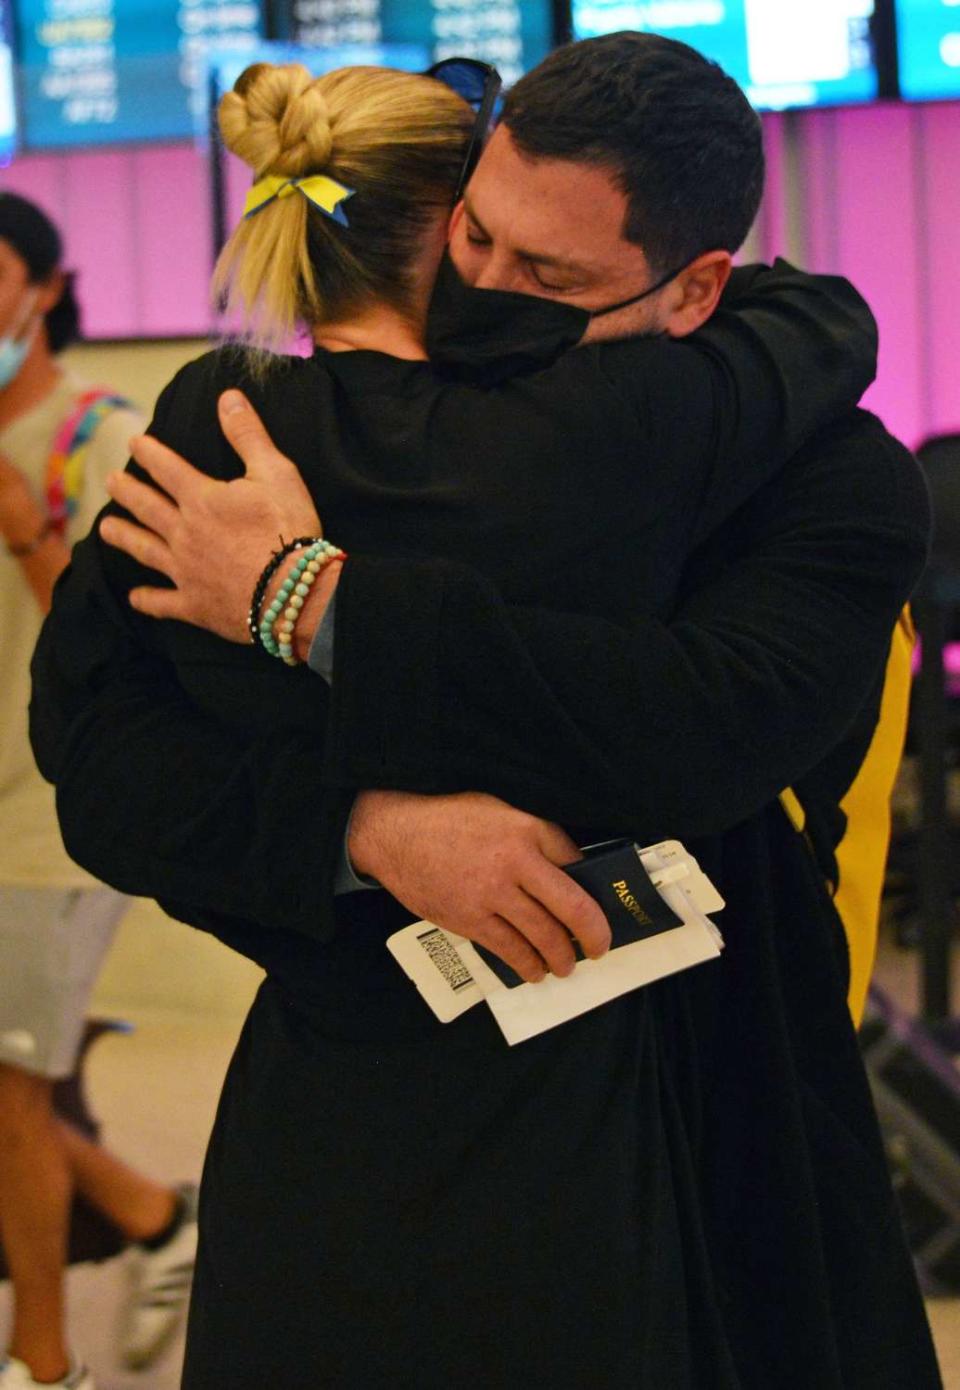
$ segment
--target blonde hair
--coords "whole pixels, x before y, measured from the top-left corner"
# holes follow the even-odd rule
[[[439,209],[451,205],[474,120],[469,105],[441,83],[423,76],[375,67],[347,67],[314,79],[304,66],[257,64],[247,69],[220,102],[219,121],[224,144],[252,168],[255,180],[271,175],[294,178],[324,173],[356,191],[343,206],[350,226],[338,225],[298,194],[279,199],[240,223],[221,253],[214,275],[214,293],[222,307],[241,318],[248,339],[258,346],[276,346],[288,339],[297,324],[315,325],[340,318],[368,302],[382,301],[411,314],[418,296],[413,270],[424,234]]]

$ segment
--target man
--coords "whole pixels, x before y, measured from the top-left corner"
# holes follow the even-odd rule
[[[258,920],[313,933],[330,913],[329,885],[348,809],[358,791],[348,846],[356,868],[375,877],[413,911],[478,938],[502,918],[549,963],[566,916],[532,926],[513,906],[526,887],[571,852],[534,815],[576,824],[588,800],[594,824],[630,824],[642,838],[713,836],[697,847],[728,899],[724,962],[657,990],[670,1038],[690,1037],[663,1103],[686,1134],[701,1193],[697,1245],[714,1275],[716,1294],[693,1318],[720,1328],[728,1356],[702,1385],[840,1387],[937,1384],[845,1010],[840,938],[819,870],[774,797],[825,759],[845,736],[862,756],[872,718],[895,617],[922,562],[926,514],[911,463],[875,422],[859,416],[818,441],[694,557],[680,604],[665,616],[610,623],[505,606],[479,576],[452,564],[351,558],[337,588],[331,729],[324,758],[302,741],[277,740],[271,766],[292,757],[317,769],[318,798],[331,812],[307,823],[324,836],[321,869],[284,857],[280,836],[268,893],[257,884],[268,780],[238,748],[235,785],[216,799],[216,814],[247,818],[250,865],[199,863],[162,792],[135,789],[122,815],[166,820],[163,844],[140,851],[136,867],[173,903],[246,903]],[[647,227],[635,228],[634,213],[655,205],[669,222],[668,176],[704,181],[711,172],[677,149],[684,100],[699,74],[686,49],[635,35],[565,49],[517,87],[456,222],[451,253],[467,278],[602,308],[654,287],[669,272]],[[61,808],[77,833],[96,802],[84,789],[105,750],[102,742],[83,749],[100,721],[123,713],[105,691],[81,702],[73,730],[38,732],[37,754],[60,782]],[[593,323],[604,332],[684,331],[685,280],[676,273],[646,299]],[[597,167],[607,171],[612,204],[571,256],[562,215]],[[141,610],[196,619],[204,602],[172,532],[168,541],[181,597],[142,600]],[[391,691],[399,680],[422,692],[422,722],[393,728]],[[263,449],[244,410],[224,418],[233,439]],[[229,760],[210,749],[197,774],[211,793]],[[458,750],[458,773],[438,775],[430,740]],[[551,768],[559,759],[582,788],[574,808]],[[127,689],[128,714],[151,701],[150,682]],[[37,669],[65,658],[49,632]],[[143,558],[142,542],[113,523],[112,537]],[[708,228],[698,228],[688,260],[711,248]],[[159,480],[168,462],[148,448],[141,457]],[[482,792],[513,793],[523,813]],[[183,530],[191,527],[190,490],[183,489]],[[225,496],[207,485],[203,506]]]

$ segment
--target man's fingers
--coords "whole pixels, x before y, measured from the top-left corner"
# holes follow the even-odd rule
[[[170,549],[160,537],[145,528],[115,516],[106,516],[100,524],[100,535],[110,545],[125,552],[146,567],[161,572],[172,578],[173,559]]]
[[[208,485],[212,481],[171,449],[149,435],[139,435],[130,441],[130,450],[133,458],[168,495],[178,502],[182,501],[199,485]]]
[[[183,596],[177,589],[163,589],[147,587],[140,587],[130,591],[128,598],[130,605],[139,612],[154,618],[190,621],[190,617],[184,606]]]
[[[611,938],[609,923],[599,904],[565,873],[540,855],[532,856],[524,871],[522,886],[534,898],[579,941],[585,955],[596,959],[609,949]]]
[[[564,977],[570,974],[576,963],[576,956],[570,934],[564,925],[538,902],[521,889],[517,889],[509,901],[502,906],[500,915],[521,933],[542,959],[551,973],[559,977]]]
[[[154,487],[143,483],[128,472],[110,473],[106,481],[107,491],[114,500],[147,528],[164,538],[168,538],[177,519],[178,507]]]
[[[595,900],[562,871],[562,867],[578,862],[584,857],[581,850],[561,827],[546,821],[540,821],[538,829],[538,843],[542,855],[531,861],[532,878],[523,885],[552,915],[559,919],[577,940],[588,957],[596,958],[604,954],[611,944],[611,934],[607,918]]]
[[[543,960],[524,937],[509,922],[498,916],[491,916],[471,933],[473,941],[496,955],[524,980],[531,983],[539,983],[545,976],[548,970]]]
[[[577,862],[584,857],[573,839],[559,826],[549,821],[541,820],[536,823],[536,839],[542,854],[555,865],[563,866]]]
[[[218,404],[219,421],[225,437],[243,461],[248,477],[274,476],[277,471],[294,468],[292,462],[276,448],[259,417],[242,392],[231,388],[221,394]]]

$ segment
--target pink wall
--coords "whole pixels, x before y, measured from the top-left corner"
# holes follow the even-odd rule
[[[805,266],[847,274],[864,293],[879,320],[881,343],[878,379],[865,400],[903,440],[914,446],[928,434],[960,430],[960,159],[960,102],[926,106],[886,105],[802,113],[767,119],[768,189],[759,226],[760,248],[765,259],[785,247],[792,201]]]
[[[867,401],[899,436],[914,445],[927,434],[960,427],[960,102],[922,107],[892,105],[767,117],[768,189],[758,228],[761,253],[768,258],[799,240],[806,265],[849,275],[871,301],[881,326],[881,371]],[[37,200],[65,230],[70,263],[78,269],[89,337],[155,337],[205,334],[212,325],[207,299],[211,238],[206,156],[186,146],[22,158],[0,174],[2,184]],[[230,217],[237,217],[249,176],[232,159],[227,182]]]
[[[195,336],[205,334],[212,323],[206,296],[212,259],[206,157],[190,146],[180,145],[126,150],[23,157],[0,173],[0,184],[37,201],[64,231],[68,264],[79,272],[78,286],[87,336],[96,338]]]

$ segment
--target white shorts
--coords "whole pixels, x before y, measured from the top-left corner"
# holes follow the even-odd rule
[[[108,887],[78,890],[17,888],[0,885],[0,1061],[55,1080],[71,1074],[83,1034],[89,998],[101,964],[130,900]]]

